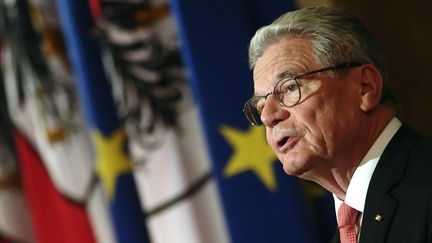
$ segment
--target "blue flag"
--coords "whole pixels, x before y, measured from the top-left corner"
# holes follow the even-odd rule
[[[105,193],[108,200],[117,242],[123,243],[140,242],[138,243],[149,242],[145,223],[131,169],[131,164],[124,150],[125,144],[125,134],[122,121],[118,118],[115,105],[113,99],[112,90],[103,68],[100,51],[97,40],[93,34],[94,26],[87,1],[56,0],[57,5],[73,70],[76,77],[79,96],[86,115],[87,122],[90,127],[94,143],[96,160],[96,171],[105,189]]]
[[[232,242],[238,243],[261,242],[300,242],[304,243],[325,242],[329,239],[322,237],[313,216],[314,212],[310,210],[311,201],[307,200],[308,195],[329,199],[322,191],[318,193],[305,193],[305,186],[295,178],[286,175],[276,157],[266,143],[264,129],[260,127],[250,127],[242,111],[243,105],[253,94],[253,85],[251,73],[248,67],[247,52],[249,41],[258,27],[268,24],[283,13],[296,8],[293,1],[238,1],[224,0],[208,2],[196,0],[186,1],[172,0],[172,8],[179,25],[183,56],[190,75],[191,86],[198,101],[208,140],[214,171],[222,201],[226,219]],[[326,212],[333,210],[331,206]]]

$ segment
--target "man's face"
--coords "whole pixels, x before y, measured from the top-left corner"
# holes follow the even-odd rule
[[[266,135],[268,143],[282,163],[286,173],[308,179],[313,179],[318,175],[322,175],[342,166],[354,144],[356,124],[361,121],[359,104],[360,100],[359,82],[352,81],[357,77],[355,69],[346,69],[341,75],[331,76],[328,71],[300,79],[301,101],[296,105],[289,108],[280,105],[273,95],[268,96],[261,114],[261,118],[266,128]],[[309,40],[301,39],[290,39],[278,42],[269,46],[257,62],[253,74],[255,95],[265,95],[272,91],[282,73],[289,71],[296,75],[303,74],[324,67],[317,63],[312,52],[312,45]]]

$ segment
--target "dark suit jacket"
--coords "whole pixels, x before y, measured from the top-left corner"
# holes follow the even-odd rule
[[[418,134],[404,123],[384,150],[371,179],[366,198],[365,206],[360,236],[360,243],[432,243],[432,139],[423,137]],[[340,241],[338,231],[331,242],[335,243]],[[377,219],[377,215],[381,216],[380,220]]]

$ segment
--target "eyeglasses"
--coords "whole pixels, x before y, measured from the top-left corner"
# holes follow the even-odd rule
[[[246,102],[244,106],[243,111],[245,113],[246,117],[251,124],[256,126],[263,125],[260,116],[265,104],[266,99],[269,95],[273,94],[281,106],[288,107],[292,107],[298,104],[301,99],[301,85],[298,80],[299,79],[310,75],[315,74],[326,71],[342,69],[346,68],[357,67],[363,65],[363,64],[356,62],[348,62],[328,67],[306,73],[300,75],[283,78],[279,81],[276,84],[273,91],[263,96],[255,96]]]

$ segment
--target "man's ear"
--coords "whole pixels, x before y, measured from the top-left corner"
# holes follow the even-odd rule
[[[360,107],[362,111],[368,112],[372,110],[378,106],[380,102],[381,98],[382,89],[383,83],[382,77],[378,69],[374,65],[370,64],[366,64],[361,67],[361,95],[361,102]]]

